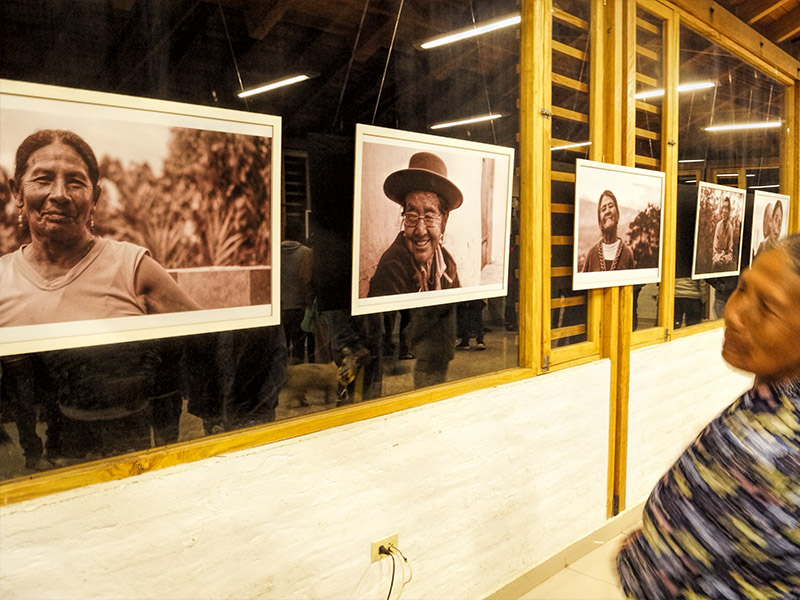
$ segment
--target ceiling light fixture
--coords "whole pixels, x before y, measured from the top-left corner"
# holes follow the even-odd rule
[[[313,75],[303,74],[293,76],[281,79],[253,88],[241,92],[236,95],[240,98],[244,98],[294,84],[310,79]]]
[[[706,159],[682,159],[677,161],[679,162],[677,163],[700,163],[705,162]]]
[[[691,179],[693,180],[686,180],[680,183],[688,184],[692,184],[697,183],[697,180],[695,179]]]
[[[420,49],[430,49],[480,35],[503,28],[515,25],[521,23],[521,17],[520,13],[514,13],[497,19],[468,27],[439,36],[438,36],[417,44]]]
[[[738,178],[738,173],[721,173],[717,174],[718,179],[719,177],[726,178],[731,178],[735,177]]]
[[[551,151],[563,150],[584,147],[591,145],[593,143],[590,141],[585,141],[587,142],[582,142],[563,145],[559,146],[555,146],[551,147]]]
[[[481,122],[490,121],[502,117],[502,114],[491,113],[489,114],[473,117],[461,120],[439,123],[431,126],[430,129],[434,130]]]
[[[750,190],[751,189],[764,189],[779,188],[781,184],[774,184],[770,185],[760,185],[748,186]]]
[[[706,127],[705,130],[710,132],[719,131],[747,130],[780,127],[783,123],[780,121],[770,121],[766,122],[756,122],[736,124],[717,125]]]
[[[704,89],[715,87],[715,83],[711,81],[701,81],[699,82],[692,82],[678,85],[677,90],[679,93]],[[664,89],[652,89],[635,94],[634,98],[640,100],[655,97],[659,97],[664,95],[665,91]]]

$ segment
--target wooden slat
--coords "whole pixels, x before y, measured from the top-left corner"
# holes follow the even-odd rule
[[[589,26],[588,22],[559,8],[553,8],[552,14],[554,19],[573,26],[580,29],[588,31]]]
[[[588,84],[583,83],[567,76],[553,72],[552,75],[552,82],[554,85],[558,85],[562,87],[579,91],[589,93],[589,88]]]
[[[573,272],[571,265],[567,267],[551,267],[551,277],[558,277],[571,276]]]
[[[661,107],[657,105],[652,104],[639,100],[637,100],[635,104],[637,110],[640,110],[654,114],[661,114]]]
[[[577,296],[575,297],[564,297],[551,299],[551,308],[560,308],[564,307],[586,305],[586,296]]]
[[[578,49],[572,47],[561,42],[554,40],[552,42],[552,49],[563,54],[580,60],[587,61],[588,57],[587,53]]]
[[[654,78],[650,77],[641,73],[637,72],[636,77],[637,82],[642,83],[646,85],[650,88],[659,88],[658,81]]]
[[[588,115],[572,110],[568,109],[558,106],[553,106],[551,110],[552,114],[557,117],[573,121],[578,122],[588,123]]]
[[[562,246],[573,245],[573,236],[551,236],[551,245]]]
[[[574,207],[572,204],[556,203],[551,203],[551,213],[566,214],[570,214],[574,213]]]
[[[659,167],[660,163],[659,159],[644,156],[637,154],[636,159],[637,164],[642,164],[654,167]]]
[[[570,182],[575,182],[575,174],[573,173],[553,170],[551,174],[551,179],[555,181]]]
[[[649,22],[637,16],[636,23],[637,27],[641,28],[652,33],[657,34],[659,33],[659,29],[656,25]]]
[[[569,326],[570,327],[556,328],[552,329],[551,334],[551,339],[560,339],[577,335],[586,334],[586,326],[582,324],[579,325]]]
[[[658,60],[662,57],[658,53],[643,46],[637,44],[636,49],[638,55],[642,56],[654,61]]]
[[[642,138],[654,140],[660,140],[661,137],[659,132],[651,131],[637,127],[635,130],[637,137]]]

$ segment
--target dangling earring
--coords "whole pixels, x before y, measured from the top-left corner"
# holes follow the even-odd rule
[[[21,231],[24,227],[24,222],[23,215],[21,209],[20,210],[18,214],[18,227]]]
[[[94,222],[93,217],[91,217],[90,222],[90,233],[94,234]]]

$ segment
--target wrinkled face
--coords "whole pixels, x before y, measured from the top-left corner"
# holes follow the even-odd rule
[[[777,207],[772,214],[770,235],[776,238],[780,236],[783,216],[782,212],[782,208]]]
[[[446,215],[443,215],[440,209],[440,201],[437,194],[430,192],[415,191],[407,194],[405,198],[404,223],[404,232],[405,242],[409,250],[418,264],[423,264],[431,259],[444,231],[446,223]],[[415,220],[415,215],[419,221],[414,225],[408,222]]]
[[[759,254],[751,269],[744,271],[740,277],[738,286],[727,303],[724,314],[725,326],[725,335],[722,353],[723,359],[732,366],[753,373],[762,380],[776,380],[788,377],[800,377],[800,276],[793,269],[789,258],[784,250],[777,248]]]
[[[721,208],[721,217],[723,221],[727,221],[730,215],[730,204],[727,202],[723,202]]]
[[[600,200],[600,204],[598,210],[598,218],[601,231],[616,231],[617,225],[618,225],[619,215],[614,200],[608,196],[603,196]]]
[[[80,239],[89,233],[88,225],[93,208],[99,194],[99,189],[92,185],[85,162],[71,146],[57,142],[39,149],[30,156],[25,172],[20,181],[14,183],[14,189],[24,217],[28,222],[33,240],[45,238],[56,241],[68,241]]]

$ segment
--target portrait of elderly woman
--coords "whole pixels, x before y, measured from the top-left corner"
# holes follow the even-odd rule
[[[463,201],[462,193],[454,183],[447,178],[447,169],[441,158],[430,152],[418,152],[410,158],[408,168],[391,173],[384,182],[384,192],[389,199],[402,207],[402,228],[389,248],[384,252],[370,281],[369,297],[434,290],[456,288],[460,286],[456,263],[452,255],[441,245],[450,212],[460,207]]]
[[[168,273],[151,257],[146,249],[127,242],[119,242],[94,235],[96,208],[100,195],[98,163],[93,151],[81,137],[71,131],[59,130],[42,130],[29,135],[17,148],[14,173],[9,183],[18,213],[18,228],[30,235],[30,241],[11,253],[0,257],[0,326],[31,325],[57,321],[80,320],[199,309],[198,305],[183,292]]]
[[[599,199],[597,209],[597,217],[601,238],[587,253],[583,268],[584,272],[622,270],[634,268],[634,258],[632,250],[618,235],[620,213],[617,198],[611,190],[604,190]]]
[[[762,252],[776,245],[779,239],[786,234],[786,220],[784,216],[789,200],[788,196],[756,190],[754,197],[754,216],[751,240],[752,254],[752,260]],[[755,216],[763,213],[763,217],[759,219]],[[761,231],[759,233],[759,223]]]

